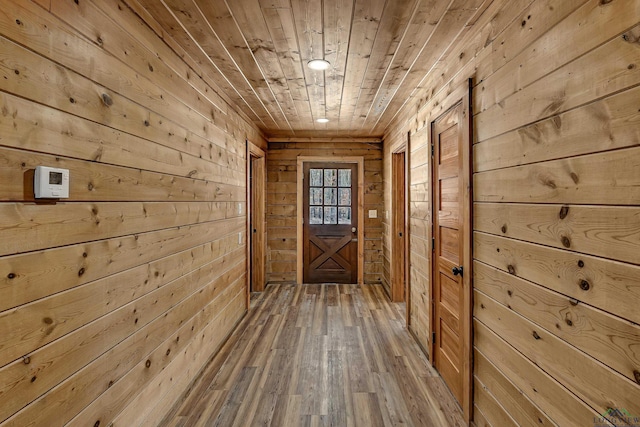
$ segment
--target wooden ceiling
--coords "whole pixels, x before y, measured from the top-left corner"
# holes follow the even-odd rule
[[[442,57],[449,54],[455,40],[469,27],[490,1],[482,0],[137,0],[137,9],[144,8],[147,22],[175,40],[236,106],[250,118],[270,138],[349,137],[381,137],[392,119],[411,98],[416,96],[421,83]],[[306,66],[308,60],[324,57],[332,65],[327,71],[313,71]],[[327,117],[330,121],[326,124],[316,123],[316,119]]]

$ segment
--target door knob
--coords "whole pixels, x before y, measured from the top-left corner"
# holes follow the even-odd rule
[[[454,275],[455,276],[460,275],[462,278],[463,274],[463,267],[461,266],[455,266],[457,267],[453,267],[452,271]]]
[[[356,227],[352,227],[351,231],[354,233],[357,231]]]

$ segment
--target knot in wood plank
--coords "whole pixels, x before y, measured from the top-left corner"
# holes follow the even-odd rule
[[[113,101],[111,97],[108,95],[109,94],[103,93],[101,97],[103,102],[105,106],[109,107],[113,105]]]
[[[561,219],[565,219],[567,217],[569,210],[569,206],[563,206],[560,210],[559,214],[559,218]]]

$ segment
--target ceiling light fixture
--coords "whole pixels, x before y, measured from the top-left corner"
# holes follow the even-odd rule
[[[316,121],[319,123],[328,123],[329,121],[329,119],[325,118],[318,118]]]
[[[327,61],[323,59],[312,59],[314,60],[310,60],[307,64],[310,69],[317,70],[326,70],[330,68],[331,64]]]

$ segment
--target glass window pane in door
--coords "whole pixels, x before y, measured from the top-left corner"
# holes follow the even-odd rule
[[[324,224],[337,224],[337,208],[335,207],[324,207]]]
[[[321,169],[310,169],[310,183],[309,185],[313,187],[321,187],[323,184],[323,170]]]
[[[327,205],[337,205],[337,188],[324,188],[324,204]]]
[[[351,170],[349,169],[340,169],[338,175],[338,186],[343,187],[351,187]]]
[[[324,172],[324,186],[327,187],[335,187],[337,184],[337,170],[335,169],[325,169]]]
[[[322,224],[323,222],[323,208],[320,206],[313,206],[311,207],[310,208],[309,219],[309,223],[312,224]]]
[[[339,207],[338,210],[338,224],[351,224],[351,208],[349,207]]]
[[[351,189],[349,188],[339,188],[338,191],[338,204],[341,206],[351,206]]]
[[[310,193],[310,199],[309,201],[310,205],[322,205],[323,203],[323,189],[321,188],[311,188],[309,189]]]

